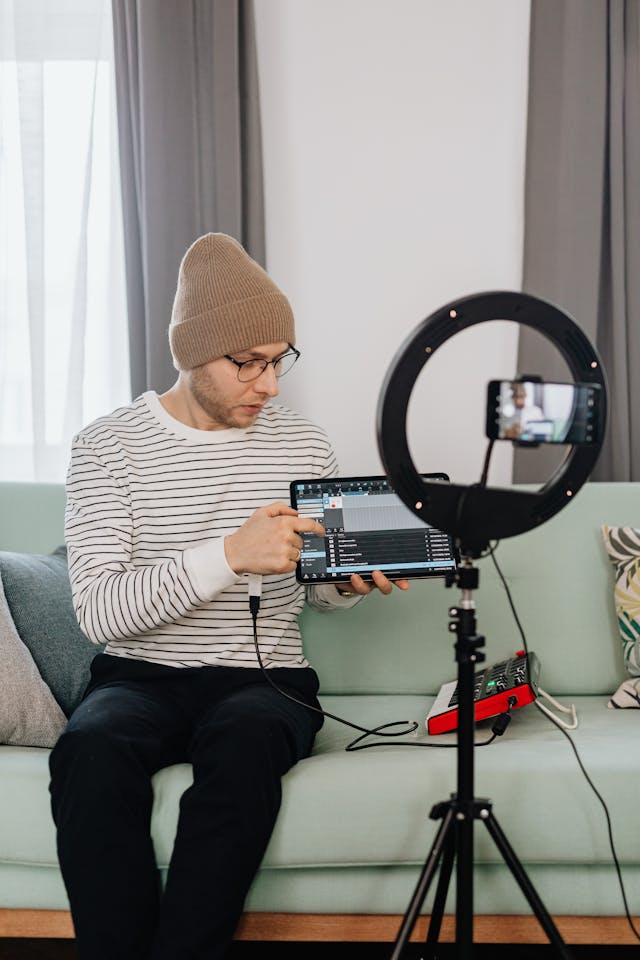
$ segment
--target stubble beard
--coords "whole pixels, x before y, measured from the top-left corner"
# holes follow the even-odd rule
[[[221,393],[206,369],[201,366],[190,371],[189,385],[191,393],[198,404],[211,420],[223,428],[229,428],[242,429],[248,427],[249,423],[241,421],[239,417],[234,415],[230,406],[223,398]],[[250,422],[256,419],[252,416]]]

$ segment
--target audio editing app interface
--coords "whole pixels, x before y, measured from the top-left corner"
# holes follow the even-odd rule
[[[296,498],[298,514],[318,521],[325,527],[325,538],[302,533],[303,544],[300,566],[302,580],[328,579],[346,579],[353,573],[369,574],[376,568],[387,574],[423,576],[443,575],[456,567],[451,537],[428,525],[410,511],[393,491],[386,479],[376,479],[296,484]]]

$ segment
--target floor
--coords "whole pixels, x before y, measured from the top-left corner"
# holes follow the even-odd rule
[[[262,960],[266,957],[276,957],[280,960],[293,960],[301,957],[305,960],[382,960],[388,960],[392,951],[392,944],[366,944],[252,943],[234,943],[228,960]],[[77,955],[73,942],[66,940],[19,940],[5,939],[0,941],[0,960],[77,960]],[[488,945],[484,944],[475,946],[473,960],[551,960],[556,956],[551,947],[543,946]],[[631,960],[640,958],[640,944],[636,947],[570,947],[572,960]],[[436,948],[436,954],[429,953],[424,945],[411,944],[404,953],[403,960],[458,960],[455,945],[446,945]]]

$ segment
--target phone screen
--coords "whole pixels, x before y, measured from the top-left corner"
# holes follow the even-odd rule
[[[487,415],[487,436],[492,439],[510,440],[523,444],[555,443],[562,444],[591,444],[599,441],[601,428],[600,402],[601,390],[598,384],[545,383],[536,381],[491,381],[488,386]]]

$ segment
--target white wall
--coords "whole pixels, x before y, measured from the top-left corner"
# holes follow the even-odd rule
[[[450,300],[487,289],[521,289],[523,194],[530,0],[255,0],[263,134],[268,270],[293,302],[303,359],[282,386],[282,399],[325,427],[334,442],[343,475],[382,471],[375,430],[376,408],[384,374],[402,342],[423,318]],[[446,470],[455,481],[478,480],[484,454],[484,392],[487,379],[514,376],[517,330],[513,323],[482,324],[448,341],[425,367],[413,391],[408,418],[409,441],[418,470]],[[490,479],[501,483],[510,477],[511,444],[503,444],[495,455]]]

